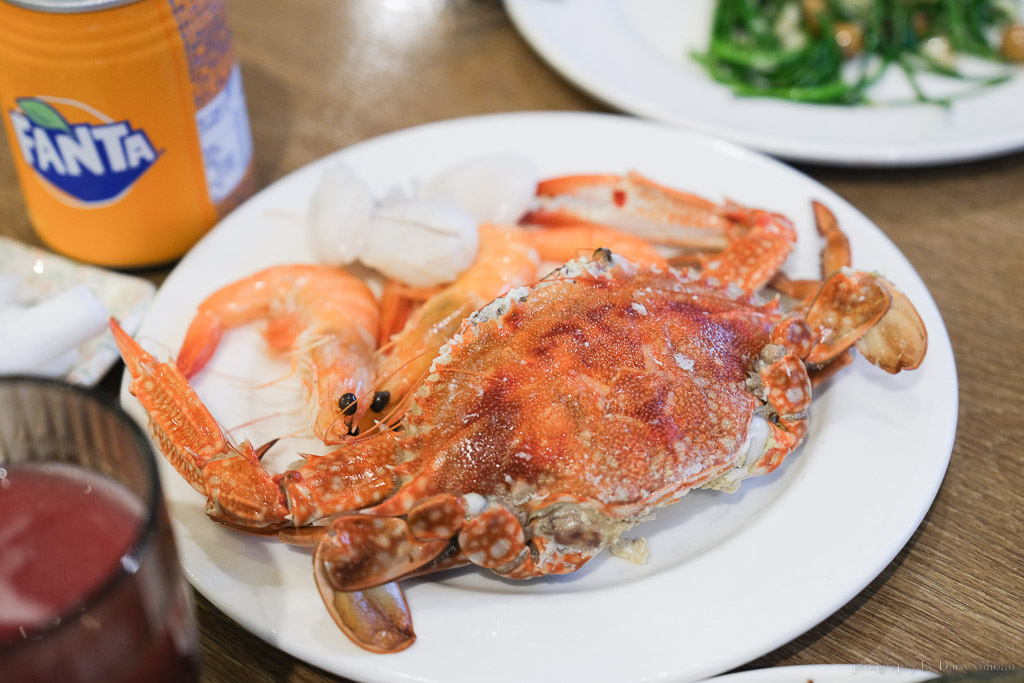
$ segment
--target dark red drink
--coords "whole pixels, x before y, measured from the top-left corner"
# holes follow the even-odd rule
[[[4,550],[0,565],[0,642],[54,625],[60,615],[100,588],[140,532],[142,521],[142,504],[122,489],[92,472],[67,466],[28,466],[8,470],[0,484],[0,518],[8,521],[0,527],[0,545]]]
[[[155,519],[146,518],[153,511],[128,489],[95,472],[77,466],[50,463],[0,466],[0,552],[0,681],[58,680],[63,681],[195,681],[198,673],[189,600],[179,576],[173,545],[161,507]]]

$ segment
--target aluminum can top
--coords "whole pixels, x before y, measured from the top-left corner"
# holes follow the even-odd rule
[[[114,7],[131,4],[140,0],[0,0],[1,2],[31,10],[52,13],[83,13],[107,9]]]

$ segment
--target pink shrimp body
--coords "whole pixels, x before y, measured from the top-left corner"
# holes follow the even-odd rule
[[[597,248],[604,247],[639,265],[664,267],[669,264],[652,242],[642,237],[605,226],[594,224],[567,224],[558,226],[527,230],[527,236],[543,260],[556,262],[560,264],[579,257],[592,254]]]

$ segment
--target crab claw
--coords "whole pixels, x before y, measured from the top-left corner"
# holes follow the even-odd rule
[[[807,312],[806,320],[821,333],[820,340],[804,360],[813,368],[821,368],[838,359],[854,344],[868,361],[893,374],[920,366],[927,349],[927,333],[922,320],[910,300],[892,284],[883,278],[871,274],[844,269],[829,277]]]
[[[349,591],[339,590],[332,584],[326,564],[318,559],[319,550],[314,550],[314,579],[329,614],[345,635],[362,648],[381,654],[397,652],[406,649],[415,641],[411,614],[403,593],[397,583],[389,583],[359,591]],[[328,526],[307,526],[282,529],[278,535],[281,541],[295,546],[318,549],[328,534]]]
[[[408,605],[399,585],[391,580],[428,561],[445,549],[447,542],[417,543],[401,519],[346,515],[335,519],[321,535],[313,557],[315,583],[328,610],[338,627],[357,645],[376,653],[392,653],[407,649],[416,639]],[[440,547],[431,555],[434,546]],[[405,561],[394,561],[401,556]],[[301,537],[302,544],[309,540]]]
[[[356,644],[370,651],[381,654],[398,652],[410,646],[416,638],[408,605],[399,585],[393,582],[360,591],[340,591],[334,588],[322,564],[315,561],[315,580],[328,611],[340,629]]]
[[[924,324],[914,306],[905,295],[886,280],[880,278],[879,282],[891,298],[891,305],[880,320],[856,342],[857,348],[870,362],[888,372],[894,374],[904,370],[915,369],[921,364],[927,349],[927,334]]]
[[[887,289],[881,285],[879,278],[869,274],[855,271],[841,270],[827,279],[806,314],[807,322],[819,332],[820,339],[804,360],[812,367],[824,366],[845,352],[883,317],[890,306],[891,297]]]

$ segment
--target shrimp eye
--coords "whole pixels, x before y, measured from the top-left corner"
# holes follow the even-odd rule
[[[390,400],[390,391],[377,391],[374,396],[371,406],[371,410],[374,412],[380,412],[386,407]]]
[[[339,408],[345,415],[354,415],[357,409],[357,400],[354,393],[349,392],[344,394],[340,397],[338,402]]]

